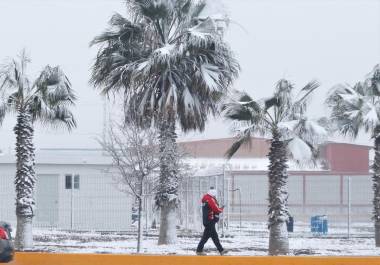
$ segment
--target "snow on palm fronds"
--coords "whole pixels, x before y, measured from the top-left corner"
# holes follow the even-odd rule
[[[352,86],[345,84],[335,86],[330,93],[326,101],[332,111],[331,116],[332,121],[338,124],[337,126],[342,134],[356,137],[362,128],[367,132],[372,133],[374,137],[376,137],[375,130],[380,124],[379,116],[380,112],[380,66],[376,65],[367,79],[363,82],[359,82]]]
[[[124,92],[126,105],[138,109],[141,117],[148,118],[157,121],[159,117],[167,116],[168,110],[174,113],[184,130],[198,129],[203,131],[208,114],[217,112],[216,104],[238,74],[239,66],[229,47],[223,40],[218,24],[221,18],[204,17],[203,11],[206,5],[205,1],[185,0],[128,0],[127,5],[132,13],[132,20],[128,19],[119,14],[115,14],[110,21],[108,29],[92,41],[91,45],[100,44],[101,46],[93,66],[91,82],[106,94],[121,90]]]
[[[286,142],[290,157],[299,163],[313,161],[316,157],[318,147],[322,142],[326,140],[327,132],[325,125],[316,120],[309,119],[306,114],[307,108],[307,103],[311,94],[320,84],[316,81],[311,81],[295,95],[293,86],[289,81],[282,79],[277,84],[273,97],[265,99],[255,100],[246,93],[236,91],[223,107],[223,115],[234,122],[233,128],[237,134],[237,140],[227,152],[227,157],[232,157],[242,144],[250,142],[250,137],[254,135],[271,136],[271,132],[275,127],[279,131],[282,141]]]
[[[58,66],[54,67],[46,65],[34,82],[30,82],[27,76],[26,69],[27,65],[30,61],[24,50],[20,57],[20,61],[12,60],[6,62],[0,69],[0,80],[1,98],[6,101],[6,110],[16,112],[25,111],[30,113],[32,122],[39,121],[44,124],[56,127],[64,126],[70,130],[77,125],[69,107],[73,105],[76,98],[72,89],[70,82],[62,70]]]

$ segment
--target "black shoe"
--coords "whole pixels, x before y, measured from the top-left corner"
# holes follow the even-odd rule
[[[196,251],[196,255],[202,256],[206,256],[207,254],[203,251]]]
[[[228,250],[224,249],[225,250],[220,251],[220,255],[222,255],[222,256],[228,253]]]

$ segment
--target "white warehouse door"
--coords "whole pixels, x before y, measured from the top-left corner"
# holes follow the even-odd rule
[[[42,227],[56,227],[58,223],[58,196],[59,192],[58,187],[58,175],[47,175],[43,174],[37,176],[36,194],[36,205],[35,222],[35,226]]]

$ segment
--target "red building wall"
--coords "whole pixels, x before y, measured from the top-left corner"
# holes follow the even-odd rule
[[[327,164],[327,170],[338,173],[343,172],[366,174],[369,172],[369,147],[361,145],[343,143],[327,142],[323,147],[321,151],[321,155],[325,160]],[[225,158],[225,153],[231,146],[235,140],[234,138],[224,138],[220,139],[215,139],[181,142],[179,144],[183,149],[193,157],[198,158]],[[251,148],[245,145],[240,148],[233,157],[235,158],[265,158],[269,151],[270,143],[267,139],[261,138],[251,138]]]
[[[221,158],[225,157],[226,151],[231,147],[235,140],[234,138],[224,138],[220,139],[213,139],[201,140],[185,142],[180,142],[179,144],[183,149],[194,157]],[[234,156],[236,158],[257,158],[266,157],[269,151],[270,144],[268,140],[263,138],[255,138],[251,137],[251,149],[248,145],[244,145],[238,150]]]
[[[344,172],[348,172],[369,173],[369,146],[364,146],[351,144],[341,143],[327,143],[324,148],[324,155],[331,171]]]

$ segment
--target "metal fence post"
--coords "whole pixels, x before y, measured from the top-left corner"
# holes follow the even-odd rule
[[[222,183],[222,192],[223,190],[222,194],[223,198],[222,197],[223,207],[225,204],[225,164],[223,164],[223,168]],[[222,235],[224,238],[224,225],[225,221],[224,214],[222,216]]]
[[[189,192],[189,176],[186,181],[186,185],[185,196],[186,194],[185,201],[185,226],[186,230],[190,229],[188,227],[188,222],[189,214],[188,216],[189,206],[188,208],[189,198],[188,194]]]
[[[144,204],[145,214],[145,224],[146,236],[148,236],[148,206],[147,195],[145,195],[144,198],[144,202],[145,206]]]
[[[351,215],[351,178],[352,177],[348,176],[347,194],[348,203],[348,207],[347,226],[347,233],[349,239],[350,237],[350,231]]]
[[[241,190],[242,189],[238,188],[237,189],[239,193],[239,218],[240,226],[239,230],[241,234],[242,228],[242,204],[241,200],[242,202]]]
[[[202,197],[201,196],[201,178],[199,178],[198,194],[198,198]],[[202,209],[199,207],[197,207],[198,211],[198,212],[202,218],[202,211],[201,213]],[[202,230],[203,226],[202,221],[199,222],[200,227],[200,231]]]
[[[230,215],[229,206],[229,191],[230,187],[229,178],[227,178],[227,193],[226,200],[227,212],[226,216],[227,214],[227,230],[229,230],[229,220],[230,218],[229,213]]]
[[[242,210],[241,195],[241,190],[239,186],[238,188],[230,190],[232,192],[238,191],[239,195],[239,227],[240,225],[239,229],[240,234],[241,233],[242,225]]]
[[[71,193],[70,208],[70,229],[73,230],[73,188],[71,185]],[[73,186],[73,183],[72,184]]]

